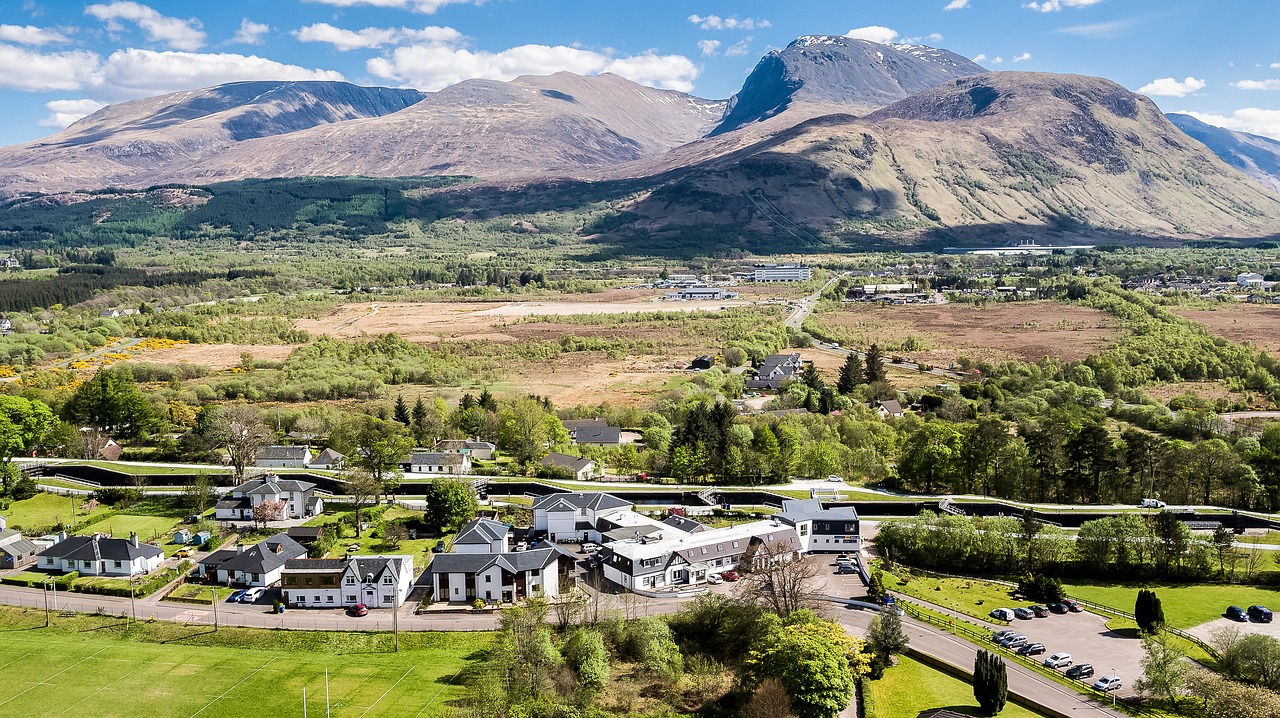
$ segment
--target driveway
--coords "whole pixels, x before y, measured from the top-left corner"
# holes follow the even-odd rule
[[[1223,617],[1186,630],[1187,632],[1211,644],[1214,631],[1221,629],[1235,628],[1243,635],[1258,634],[1269,635],[1280,640],[1280,622],[1262,623],[1251,619],[1247,622],[1240,622]]]

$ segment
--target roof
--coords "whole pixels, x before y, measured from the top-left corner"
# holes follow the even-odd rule
[[[697,533],[710,530],[709,526],[682,516],[674,515],[670,515],[660,522],[678,530],[688,533]]]
[[[263,448],[256,457],[259,460],[304,460],[309,452],[308,447],[302,446],[269,446]]]
[[[317,486],[313,483],[290,479],[286,480],[274,475],[270,475],[264,478],[249,480],[232,489],[232,495],[263,494],[276,494],[296,492],[305,493],[312,491]]]
[[[465,442],[467,448],[474,450],[495,450],[497,445],[492,442],[471,440]]]
[[[241,551],[231,550],[222,550],[215,552],[199,563],[208,567],[214,567],[221,570],[257,573],[269,573],[283,567],[287,560],[301,558],[307,556],[307,549],[286,534],[280,533],[253,546],[245,548]]]
[[[612,541],[635,540],[644,537],[659,534],[663,531],[659,527],[647,525],[640,525],[638,526],[624,526],[602,532],[602,535]]]
[[[100,535],[91,536],[71,536],[41,551],[39,555],[67,560],[82,561],[111,560],[125,560],[132,561],[138,558],[163,556],[163,550],[157,546],[140,542],[136,547],[130,539],[112,538]]]
[[[4,553],[14,557],[35,552],[39,548],[36,544],[25,538],[20,539],[0,545],[0,553]]]
[[[345,459],[345,455],[338,452],[331,448],[326,448],[319,454],[314,457],[311,463],[316,464],[331,464],[340,462]]]
[[[532,508],[536,510],[540,509],[549,511],[562,510],[590,509],[597,511],[619,508],[629,509],[635,504],[631,502],[603,492],[572,492],[548,495],[535,501]]]
[[[287,529],[285,533],[290,537],[296,540],[314,540],[319,538],[323,532],[323,527],[315,526],[295,526]]]
[[[580,428],[576,431],[574,440],[578,443],[616,444],[621,442],[621,428],[608,426],[600,427],[592,426]]]
[[[511,529],[508,525],[491,519],[483,518],[478,518],[464,525],[458,532],[452,543],[456,544],[489,544],[494,541],[505,540]]]
[[[288,559],[284,567],[284,571],[316,571],[325,572],[344,571],[349,563],[347,559],[309,558]]]
[[[523,551],[492,554],[468,554],[448,553],[436,554],[422,578],[426,579],[430,574],[447,573],[480,573],[496,565],[510,573],[516,573],[545,568],[556,562],[562,556],[572,558],[574,556],[556,545]]]
[[[882,408],[890,414],[900,414],[904,413],[900,403],[898,400],[887,400],[878,402],[878,406]]]
[[[317,559],[305,558],[289,559],[284,564],[284,572],[289,573],[313,572],[318,573],[352,572],[362,580],[371,575],[375,582],[380,580],[385,572],[399,574],[407,567],[412,570],[412,555],[391,555],[355,556],[349,558],[333,559]]]
[[[582,428],[599,427],[603,427],[607,426],[607,422],[602,418],[594,418],[590,419],[576,419],[564,420],[561,422],[566,430],[573,432]]]
[[[437,441],[435,447],[438,451],[445,452],[459,452],[467,448],[467,441],[455,439],[453,440],[443,440]]]
[[[594,465],[594,460],[583,458],[552,452],[545,457],[539,462],[539,466],[555,466],[567,469],[576,473]]]
[[[855,507],[823,508],[819,499],[784,499],[782,503],[782,511],[774,516],[778,519],[792,525],[799,522],[808,520],[815,521],[842,522],[857,521],[859,517]]]
[[[462,454],[442,452],[415,452],[410,455],[409,463],[412,465],[430,465],[459,466],[464,464],[468,459]]]
[[[246,495],[239,497],[233,497],[221,499],[215,503],[215,509],[248,509],[252,507],[252,502]]]

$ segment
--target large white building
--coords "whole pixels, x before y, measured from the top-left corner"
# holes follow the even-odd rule
[[[323,500],[315,494],[316,484],[295,480],[286,480],[272,474],[259,479],[249,480],[233,488],[226,497],[215,504],[215,519],[220,520],[253,520],[253,509],[265,501],[285,501],[284,519],[299,519],[319,515],[323,510]]]
[[[598,492],[574,492],[548,495],[537,500],[533,505],[534,527],[535,532],[546,535],[551,542],[572,541],[601,541],[599,526],[604,518],[632,512],[633,503],[609,494]]]
[[[651,590],[705,583],[710,574],[735,570],[745,561],[758,560],[762,556],[771,555],[778,559],[795,557],[804,551],[803,544],[795,528],[774,520],[766,520],[688,534],[673,527],[662,533],[607,543],[601,551],[602,568],[605,578],[629,589]]]
[[[753,280],[757,282],[788,282],[807,281],[812,278],[812,268],[802,265],[780,265],[762,264],[755,265]]]
[[[513,602],[534,596],[553,598],[571,583],[571,576],[576,560],[572,553],[546,541],[537,548],[511,551],[511,526],[484,517],[468,522],[460,529],[452,544],[452,553],[435,554],[428,569],[419,580],[419,584],[427,586],[429,595],[436,601],[471,602],[475,600]]]
[[[280,577],[284,600],[288,605],[303,608],[336,608],[362,604],[370,608],[392,608],[402,605],[413,588],[413,557],[409,555],[379,555],[375,556],[355,556],[343,559],[294,559],[286,561]]]
[[[37,567],[43,570],[64,573],[76,571],[81,575],[112,576],[131,576],[145,574],[159,567],[164,562],[164,552],[160,547],[140,542],[135,532],[127,539],[112,538],[99,534],[88,536],[70,536],[60,535],[61,540],[40,552],[38,556]]]

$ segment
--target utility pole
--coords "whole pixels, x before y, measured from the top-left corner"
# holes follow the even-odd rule
[[[331,718],[330,714],[329,691],[329,671],[326,666],[325,679],[325,689],[326,711],[326,718]]]
[[[132,617],[132,621],[136,623],[136,613],[135,590],[134,576],[132,574],[129,579],[130,585],[131,613]]]
[[[399,607],[396,605],[395,598],[397,597],[393,597],[393,623],[394,645],[395,652],[399,652],[398,614]]]
[[[47,582],[42,587],[44,591],[45,615],[46,619],[45,627],[48,628],[50,625],[50,615],[49,600],[48,587]]]
[[[302,689],[303,711],[303,718],[307,718],[307,709],[306,692],[306,688],[304,685]]]
[[[218,633],[218,605],[219,599],[216,585],[211,589],[213,594],[212,601],[215,622],[214,623],[214,632]]]

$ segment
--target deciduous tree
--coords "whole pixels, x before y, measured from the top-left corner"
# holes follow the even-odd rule
[[[246,468],[254,463],[259,453],[274,440],[275,434],[262,420],[258,409],[246,404],[234,404],[220,408],[215,420],[217,425],[216,431],[224,447],[227,451],[236,482],[240,483],[244,481]]]
[[[52,412],[48,406],[42,402],[15,396],[0,396],[0,463],[0,478],[6,492],[10,491],[20,474],[13,467],[11,463],[15,456],[29,453],[35,447],[40,444],[45,435],[51,430],[55,422]]]

